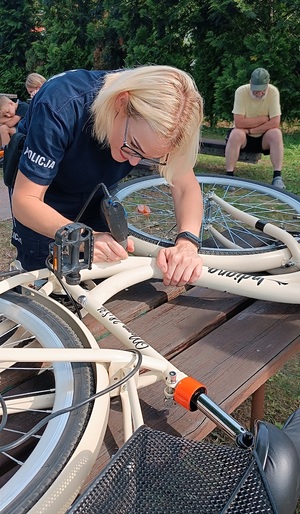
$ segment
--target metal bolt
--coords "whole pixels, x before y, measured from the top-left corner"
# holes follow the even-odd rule
[[[87,297],[84,295],[82,295],[78,297],[77,301],[83,308],[86,305],[87,301]]]

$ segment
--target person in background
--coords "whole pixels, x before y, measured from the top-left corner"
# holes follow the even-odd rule
[[[18,125],[20,121],[25,115],[29,107],[27,103],[18,100],[15,102],[3,94],[0,98],[0,126],[1,148],[2,151],[7,144],[8,144],[12,135],[16,133]]]
[[[101,182],[111,191],[139,163],[155,166],[171,185],[178,231],[174,247],[160,249],[157,258],[157,265],[163,273],[165,285],[180,285],[197,280],[201,274],[202,260],[198,254],[199,246],[198,237],[201,225],[203,206],[201,191],[193,170],[198,154],[200,131],[203,115],[203,101],[191,76],[175,67],[151,65],[113,71],[89,70],[71,70],[50,78],[32,100],[20,130],[26,137],[12,194],[12,210],[14,221],[12,240],[17,249],[17,258],[25,270],[43,268],[49,253],[49,247],[58,229],[76,219],[86,201]],[[100,187],[79,221],[92,228],[94,233],[94,262],[115,262],[128,257],[134,250],[134,242],[128,237],[127,251],[112,237],[106,224],[101,217],[100,205],[103,194]]]
[[[272,185],[282,189],[286,187],[281,176],[284,151],[282,133],[280,127],[281,116],[280,97],[278,89],[273,85],[270,84],[270,76],[268,71],[263,68],[258,68],[253,71],[251,77],[250,84],[243,85],[236,89],[233,109],[234,119],[234,128],[230,130],[227,136],[227,142],[225,150],[226,168],[226,174],[232,176],[241,150],[248,152],[261,153],[269,155],[273,166],[273,176]]]
[[[25,83],[25,86],[32,100],[33,97],[41,87],[46,81],[46,78],[41,75],[37,73],[32,73],[27,76]]]

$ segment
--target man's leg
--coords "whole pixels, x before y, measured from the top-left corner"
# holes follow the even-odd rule
[[[6,146],[9,142],[10,138],[9,133],[9,129],[6,125],[2,125],[0,128],[1,141],[2,147]]]
[[[272,163],[273,169],[273,178],[272,185],[281,188],[285,188],[285,186],[281,176],[283,161],[284,149],[283,144],[282,133],[280,129],[269,129],[264,135],[262,141],[262,149],[270,151],[270,159]]]
[[[245,132],[242,130],[234,128],[231,132],[225,149],[226,173],[229,175],[233,175],[234,169],[240,154],[240,150],[246,146],[247,141]]]

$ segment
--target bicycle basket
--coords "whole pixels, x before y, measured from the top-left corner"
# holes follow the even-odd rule
[[[208,443],[191,441],[153,430],[147,427],[141,427],[117,453],[106,467],[68,511],[68,514],[92,514],[96,513],[119,514],[219,514],[223,513],[234,514],[272,514],[276,513],[257,463],[251,451],[227,446],[220,446]]]

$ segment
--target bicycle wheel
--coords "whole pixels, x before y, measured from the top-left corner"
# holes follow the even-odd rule
[[[216,203],[211,197],[212,191],[235,207],[255,216],[261,220],[274,224],[297,236],[300,232],[300,198],[293,194],[262,183],[219,175],[196,176],[203,194],[204,208],[204,213],[201,231],[199,235],[201,243],[201,253],[212,254],[245,254],[271,251],[283,246],[269,236],[257,229],[251,228],[244,223],[233,218]],[[122,203],[127,213],[130,234],[136,237],[154,245],[167,247],[172,245],[177,234],[176,223],[170,187],[162,177],[149,177],[125,182],[120,186],[116,195]]]
[[[27,512],[47,490],[72,454],[84,431],[91,411],[89,404],[74,411],[55,417],[28,441],[9,451],[2,452],[0,456],[1,513],[20,514]],[[0,447],[14,441],[27,432],[49,413],[75,405],[94,393],[94,383],[92,367],[85,363],[33,363],[1,364],[1,394],[7,404],[8,412],[8,419],[1,433]],[[40,347],[57,348],[82,346],[74,332],[57,316],[47,308],[28,298],[12,292],[0,296],[0,342],[2,346],[19,347]]]

